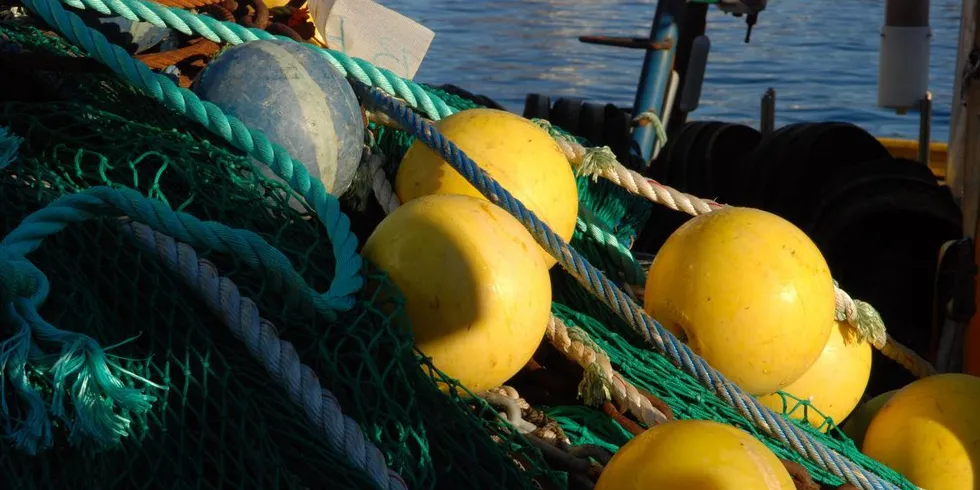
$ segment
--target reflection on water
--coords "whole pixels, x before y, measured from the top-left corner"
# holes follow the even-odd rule
[[[560,0],[380,0],[385,5],[425,24],[437,34],[416,79],[425,83],[452,83],[493,98],[511,110],[521,111],[526,93],[535,92],[556,96],[578,96],[601,102],[631,105],[642,62],[642,51],[581,44],[577,39],[579,35],[647,36],[655,5],[652,1]],[[701,105],[691,118],[723,120],[757,125],[760,97],[768,86],[777,90],[777,125],[800,121],[833,120],[854,122],[880,136],[916,137],[917,115],[900,116],[876,108],[877,56],[884,1],[878,0],[772,0],[753,31],[752,42],[744,45],[745,21],[710,10],[708,32],[713,45]],[[947,140],[960,9],[959,0],[932,0],[931,22],[933,33],[930,85],[935,97],[933,138]]]

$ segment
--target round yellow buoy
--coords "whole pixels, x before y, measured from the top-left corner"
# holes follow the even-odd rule
[[[873,418],[878,411],[898,390],[893,390],[878,395],[859,406],[841,427],[841,429],[854,443],[858,448],[862,447],[865,434]]]
[[[930,490],[980,490],[980,384],[980,378],[964,374],[940,374],[916,380],[898,391],[878,410],[866,432],[862,447],[863,453],[900,473],[916,486]]]
[[[830,335],[835,306],[833,281],[825,260],[813,242],[802,231],[781,217],[756,209],[732,207],[719,210],[690,219],[672,234],[655,256],[648,275],[644,295],[646,311],[720,372],[754,396],[773,393],[795,381],[817,360]]]
[[[578,209],[578,194],[574,174],[568,161],[555,141],[547,132],[527,119],[505,111],[490,109],[472,109],[462,111],[436,122],[435,127],[447,138],[452,141],[478,165],[566,241],[570,241],[575,228]],[[460,194],[485,199],[483,195],[436,153],[419,140],[407,150],[395,177],[395,192],[403,203],[422,196],[433,194]],[[548,252],[541,249],[549,268],[557,262]]]
[[[858,404],[867,386],[871,371],[872,349],[870,344],[857,338],[855,330],[846,323],[834,322],[827,344],[817,360],[802,376],[781,391],[799,399],[808,401],[811,406],[836,423],[842,422]],[[795,399],[787,397],[785,401],[785,410],[793,412],[789,416],[803,421],[804,415],[810,424],[825,431],[831,428],[819,414],[798,407],[794,412]],[[784,412],[784,399],[779,393],[758,397],[762,404],[779,413]]]
[[[400,207],[382,221],[365,243],[361,254],[384,270],[405,297],[405,307],[417,345],[436,367],[475,393],[499,386],[519,371],[531,357],[543,338],[551,307],[551,285],[548,270],[532,237],[518,221],[502,209],[484,200],[458,195],[434,195],[413,200]]]
[[[723,490],[796,490],[793,480],[783,464],[767,447],[746,432],[717,422],[696,420],[675,420],[652,427],[622,446],[604,469],[594,490],[683,490],[700,489]]]

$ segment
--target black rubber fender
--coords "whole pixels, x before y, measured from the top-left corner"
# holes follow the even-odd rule
[[[762,208],[764,203],[764,197],[768,187],[768,179],[773,167],[777,164],[786,148],[790,145],[797,133],[806,127],[810,123],[796,123],[781,127],[763,139],[754,151],[745,156],[738,165],[737,188],[732,197],[735,198],[728,204]]]
[[[805,218],[799,225],[805,230],[811,230],[816,227],[826,209],[854,189],[885,178],[892,180],[901,179],[920,182],[927,185],[939,187],[939,185],[931,171],[928,167],[916,161],[888,157],[852,166],[844,169],[835,174],[832,180],[823,185],[819,193],[812,200],[810,209]]]
[[[890,157],[889,152],[874,136],[857,126],[849,123],[822,123],[810,127],[800,132],[771,174],[770,187],[766,193],[765,208],[797,224],[804,220],[821,188],[832,180],[836,174],[847,168]]]
[[[573,98],[563,97],[556,100],[551,110],[550,121],[553,125],[561,128],[570,133],[580,136],[579,128],[579,122],[583,104],[583,100],[578,98]]]
[[[539,119],[550,120],[551,114],[551,102],[550,97],[541,94],[531,93],[526,96],[523,117],[530,119]]]
[[[739,162],[759,145],[763,138],[761,132],[749,126],[741,124],[727,124],[713,132],[707,143],[709,168],[709,190],[702,197],[715,199],[723,203],[729,203],[736,186],[736,180]]]

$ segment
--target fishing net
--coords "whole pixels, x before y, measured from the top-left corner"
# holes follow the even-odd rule
[[[8,489],[61,488],[372,488],[364,473],[310,429],[302,413],[221,320],[157,258],[140,252],[120,230],[118,220],[102,219],[71,226],[44,241],[29,258],[49,279],[53,289],[40,314],[51,323],[93,336],[131,376],[129,382],[139,386],[141,377],[163,386],[145,388],[158,399],[146,414],[134,414],[120,445],[104,448],[71,445],[60,432],[52,449],[32,456],[4,444],[0,450],[0,477]],[[16,161],[0,172],[1,233],[8,234],[23,218],[61,196],[95,186],[127,187],[195,217],[253,231],[282,252],[313,290],[326,290],[334,274],[334,259],[322,224],[288,205],[291,190],[254,170],[252,160],[96,66],[74,63],[84,57],[75,47],[30,27],[0,23],[0,39],[10,47],[73,62],[74,70],[36,69],[23,73],[24,93],[8,92],[0,100],[0,124],[24,139]],[[268,274],[247,266],[233,255],[198,250],[223,275],[233,280],[313,370],[411,489],[477,489],[568,488],[568,475],[548,464],[539,451],[480,400],[442,394],[432,380],[446,382],[412,346],[409,328],[400,318],[400,299],[362,291],[354,308],[333,321],[292,305]],[[801,464],[820,484],[839,485],[843,481],[760,431],[735,410],[659,354],[559,266],[552,269],[555,317],[585,331],[628,381],[666,402],[676,418],[720,421],[752,432],[781,458]],[[628,249],[650,215],[651,203],[607,181],[577,178],[583,212],[571,244],[623,288],[643,285],[643,270]],[[592,444],[615,451],[633,435],[597,408],[576,402],[535,406],[559,423],[573,444]],[[898,475],[862,455],[829,420],[826,434],[799,423],[823,444],[902,488],[913,488]],[[341,199],[361,242],[384,214],[365,198],[365,175],[360,175],[352,190]],[[387,155],[385,171],[390,181],[413,138],[402,130],[371,123],[369,127],[375,148]],[[424,89],[458,110],[479,106],[475,101],[431,86]],[[374,284],[385,282],[384,274],[365,264],[365,273]],[[37,390],[50,389],[42,375],[28,373]],[[5,379],[2,402],[17,406]],[[787,413],[806,407],[806,402],[790,401]]]
[[[58,439],[53,449],[31,457],[4,444],[0,457],[0,475],[4,488],[31,489],[68,488],[371,488],[365,477],[310,430],[303,415],[222,322],[157,259],[140,253],[109,218],[72,226],[51,237],[30,258],[49,278],[53,291],[40,314],[51,323],[88,334],[104,346],[118,345],[109,351],[125,369],[167,388],[148,390],[159,399],[150,412],[136,416],[120,446],[98,451],[87,447],[75,448]],[[312,288],[325,291],[333,275],[333,256],[322,224],[305,218],[286,203],[287,188],[253,170],[251,160],[209,139],[207,134],[109,74],[26,72],[34,101],[4,100],[0,110],[0,124],[24,138],[17,161],[0,174],[1,232],[6,235],[26,216],[64,194],[99,185],[130,187],[196,217],[254,231],[285,254]],[[396,320],[400,307],[396,299],[380,300],[363,292],[353,310],[332,323],[288,304],[269,277],[226,254],[201,253],[252,300],[338,399],[346,414],[356,420],[411,488],[534,488],[562,483],[527,445],[488,410],[442,394],[421,367],[405,325]],[[78,55],[72,47],[31,27],[2,26],[4,38],[40,55]],[[5,402],[18,406],[8,386]],[[384,282],[384,276],[369,270],[369,278]],[[31,380],[42,389],[44,380]]]

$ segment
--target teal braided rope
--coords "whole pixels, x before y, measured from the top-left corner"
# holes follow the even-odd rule
[[[826,447],[811,435],[761,404],[753,397],[731,382],[666,330],[552,230],[468,157],[452,142],[441,135],[438,130],[405,105],[395,100],[384,93],[355,81],[351,81],[356,93],[387,114],[440,155],[492,202],[507,210],[523,224],[543,247],[556,257],[563,267],[632,327],[660,352],[712,391],[759,427],[814,463],[860,488],[869,490],[894,489],[898,487],[848,460],[836,452]]]
[[[172,211],[162,202],[148,198],[133,189],[96,186],[76,193],[63,196],[28,216],[0,242],[0,255],[14,265],[15,277],[5,276],[0,279],[0,297],[8,297],[12,292],[19,297],[35,295],[45,281],[26,281],[27,277],[44,278],[35,274],[39,271],[24,257],[38,248],[45,237],[58,232],[70,224],[82,222],[103,215],[124,215],[153,229],[196,247],[234,255],[249,266],[266,272],[273,288],[293,293],[302,301],[309,303],[317,313],[331,320],[336,318],[336,299],[330,291],[322,294],[312,290],[291,264],[288,258],[255,233],[248,230],[232,228],[217,222],[206,222],[186,213]]]
[[[15,446],[33,454],[51,445],[51,429],[38,393],[27,380],[27,361],[49,363],[51,357],[43,354],[35,341],[61,345],[61,351],[53,365],[45,367],[53,379],[51,415],[64,421],[71,431],[71,441],[90,439],[102,446],[111,445],[125,435],[130,422],[129,413],[146,412],[154,398],[124,385],[113,372],[121,372],[136,377],[109,360],[94,339],[84,335],[59,329],[45,322],[38,313],[51,289],[47,277],[25,257],[38,248],[44,238],[58,232],[71,224],[106,215],[125,215],[155,230],[197,247],[235,255],[248,265],[266,271],[273,289],[286,289],[287,295],[297,299],[328,318],[335,318],[334,300],[329,292],[321,296],[311,289],[282,253],[251,231],[234,229],[216,222],[203,222],[190,215],[172,211],[162,202],[150,199],[131,189],[100,186],[64,196],[28,216],[0,242],[0,305],[4,310],[4,323],[14,326],[15,335],[0,344],[0,367],[28,408],[20,427],[14,431],[11,413],[4,397],[0,397],[0,414]],[[77,415],[71,419],[64,407],[65,392],[70,394]],[[140,380],[161,389],[144,378]]]
[[[621,272],[626,283],[634,285],[645,285],[646,279],[646,273],[633,256],[631,251],[614,234],[598,224],[598,219],[583,205],[580,210],[576,223],[576,229],[589,239],[601,246],[608,258],[613,261]]]
[[[166,76],[155,74],[143,64],[132,58],[124,49],[109,42],[99,31],[89,28],[76,14],[66,11],[57,0],[25,0],[23,4],[70,40],[113,71],[174,111],[185,115],[268,167],[277,175],[282,178],[311,205],[326,228],[333,250],[336,262],[335,275],[327,293],[323,297],[332,310],[347,311],[355,304],[354,294],[363,286],[363,278],[360,274],[361,258],[356,252],[358,238],[351,232],[349,218],[341,211],[339,201],[327,192],[320,181],[311,177],[302,163],[292,158],[284,148],[269,141],[262,132],[248,128],[238,119],[225,113],[214,104],[201,100],[191,91],[181,88]]]
[[[163,28],[171,28],[187,35],[199,35],[214,42],[236,45],[255,40],[272,39],[294,42],[291,38],[271,34],[265,31],[215,19],[209,16],[196,14],[186,10],[166,7],[151,1],[131,0],[62,0],[64,4],[77,9],[93,9],[105,15],[118,15],[132,21],[144,21]],[[411,106],[420,110],[436,121],[457,111],[418,83],[400,77],[387,69],[379,68],[366,61],[332,50],[320,48],[307,43],[302,43],[323,56],[345,75],[352,77],[363,83],[377,87],[404,100]],[[27,5],[37,0],[30,0]],[[56,0],[45,0],[52,3]]]

